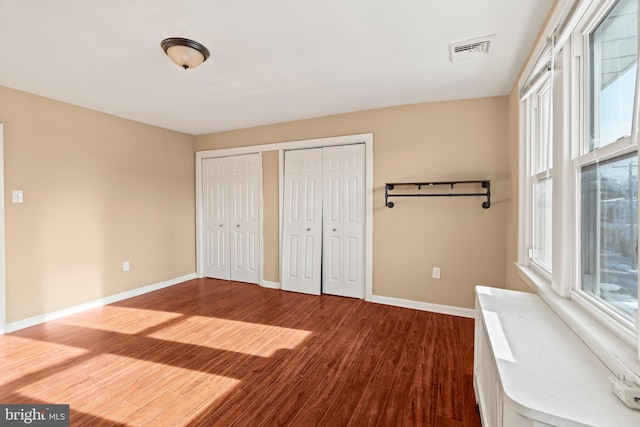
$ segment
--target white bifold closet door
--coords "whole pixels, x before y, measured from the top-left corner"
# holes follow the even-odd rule
[[[315,294],[325,293],[364,299],[364,244],[365,216],[364,209],[365,159],[364,144],[302,150],[285,152],[282,281],[282,289],[287,290]]]
[[[364,299],[364,264],[365,248],[364,244],[365,226],[364,193],[365,173],[364,161],[365,157],[364,144],[323,148],[323,260],[323,293]]]
[[[239,156],[203,159],[204,251],[204,275],[208,277],[259,284],[260,233],[259,228],[261,203],[260,199],[261,171],[259,154],[251,154]]]
[[[322,149],[285,151],[283,230],[282,270],[281,289],[317,295],[321,294],[322,206]]]

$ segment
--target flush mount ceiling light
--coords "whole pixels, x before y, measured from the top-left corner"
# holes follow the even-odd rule
[[[161,41],[161,46],[164,51],[171,59],[174,63],[186,69],[197,67],[209,58],[210,54],[209,50],[201,44],[193,40],[182,38],[168,38]]]

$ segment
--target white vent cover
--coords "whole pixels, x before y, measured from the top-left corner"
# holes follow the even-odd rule
[[[490,52],[495,38],[495,34],[474,39],[458,42],[449,44],[450,61],[453,62],[475,58],[488,55]]]

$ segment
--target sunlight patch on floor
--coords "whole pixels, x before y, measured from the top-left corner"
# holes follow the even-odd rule
[[[240,380],[179,367],[110,354],[99,354],[47,376],[14,392],[31,400],[52,403],[72,403],[71,409],[88,415],[100,416],[103,420],[132,425],[140,425],[156,419],[160,425],[172,425],[171,419],[178,421],[195,417],[201,410],[216,402],[239,384]],[[182,401],[188,401],[189,405],[184,405]],[[116,401],[112,396],[119,396]]]
[[[145,330],[182,316],[180,313],[114,306],[105,306],[86,314],[58,319],[54,322],[60,324],[83,327],[128,334],[135,334],[143,332]]]
[[[0,385],[5,386],[13,381],[25,376],[54,366],[68,361],[73,358],[81,356],[89,352],[88,350],[54,343],[8,335],[0,336],[0,358],[2,365],[0,379]]]
[[[147,336],[159,339],[202,346],[263,357],[269,357],[280,349],[293,349],[311,335],[310,331],[287,328],[277,326],[200,316],[192,316]],[[197,336],[197,339],[192,339],[188,336]],[[175,338],[185,336],[185,339]]]

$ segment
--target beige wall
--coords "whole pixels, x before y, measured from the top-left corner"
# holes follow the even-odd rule
[[[264,255],[263,276],[264,280],[277,283],[280,282],[279,276],[280,272],[279,261],[279,208],[278,204],[279,196],[279,155],[278,151],[266,151],[262,153],[263,171],[263,223]]]
[[[507,154],[508,100],[505,96],[489,98],[412,105],[365,111],[200,136],[196,137],[196,151],[372,132],[374,136],[374,239],[373,244],[374,294],[424,302],[470,308],[474,305],[474,285],[483,284],[505,287],[506,232],[509,174]],[[389,182],[488,179],[492,180],[493,205],[488,211],[481,208],[482,198],[447,198],[397,199],[395,209],[384,208],[384,183]],[[265,253],[277,253],[277,222],[265,226]],[[277,193],[265,182],[265,200],[272,212]],[[442,268],[442,280],[431,279],[431,269],[435,266]],[[272,174],[277,164],[264,162],[265,174]],[[272,236],[270,244],[267,235]]]
[[[4,124],[4,154],[5,174],[7,322],[16,321],[195,272],[194,233],[194,137],[138,123],[10,89],[0,86],[0,123]],[[24,204],[11,204],[12,189],[24,190]],[[125,259],[131,262],[131,272],[122,273],[122,263]]]

